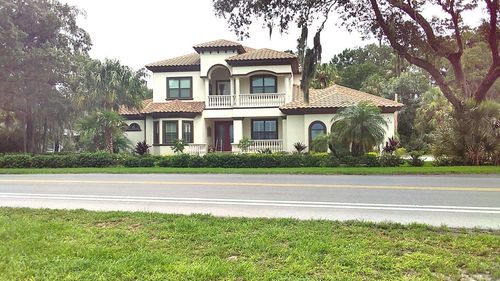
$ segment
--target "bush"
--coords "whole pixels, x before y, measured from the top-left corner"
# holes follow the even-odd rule
[[[136,146],[135,144],[134,153],[136,153],[138,155],[143,156],[141,155],[149,154],[149,149],[151,146],[147,144],[145,140],[141,142],[137,142]]]
[[[31,158],[31,167],[36,168],[66,168],[77,167],[78,165],[76,156],[72,154],[61,154],[57,154],[45,155],[38,155]]]
[[[361,164],[368,167],[378,167],[381,165],[380,160],[380,159],[376,153],[368,153],[361,157]]]
[[[321,135],[318,135],[313,139],[311,144],[310,147],[310,151],[313,152],[324,153],[328,151],[328,142],[329,138],[328,135],[324,134],[319,134]]]
[[[437,156],[433,162],[433,166],[461,166],[465,164],[465,163],[464,159],[459,157],[453,156],[439,156],[438,158]]]
[[[420,157],[424,154],[422,152],[418,151],[413,151],[409,153],[410,159],[407,161],[410,166],[420,167],[424,165],[424,160]]]
[[[181,153],[176,155],[170,156],[170,163],[171,167],[179,167],[184,168],[189,167],[189,164],[191,156],[188,154]]]
[[[380,157],[380,165],[383,167],[397,167],[403,164],[402,158],[396,155],[393,155],[385,153]]]
[[[7,154],[0,158],[0,168],[30,168],[31,166],[31,156],[27,154]]]
[[[319,165],[321,167],[337,167],[341,164],[340,163],[339,159],[332,155],[328,155],[328,156],[321,159]]]
[[[97,152],[95,153],[81,153],[76,155],[76,163],[78,167],[105,167],[116,166],[119,162],[119,157],[118,155],[105,152]]]
[[[128,167],[154,167],[155,165],[155,159],[151,157],[136,157],[132,156],[127,158],[123,161],[123,166]]]

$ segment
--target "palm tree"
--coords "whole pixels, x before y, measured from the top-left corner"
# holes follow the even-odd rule
[[[145,80],[146,74],[144,70],[134,71],[127,66],[121,65],[119,61],[106,59],[104,62],[97,60],[89,60],[84,63],[82,69],[82,77],[78,84],[78,88],[74,97],[75,102],[83,111],[90,112],[101,112],[95,116],[88,116],[91,118],[97,118],[93,125],[102,127],[94,129],[98,132],[102,132],[104,141],[106,145],[106,150],[113,153],[113,140],[116,133],[121,131],[121,128],[111,126],[114,125],[118,126],[122,124],[118,120],[119,115],[116,112],[121,105],[139,108],[143,100],[150,95],[150,90],[147,89]],[[87,120],[87,125],[91,125],[90,120]]]
[[[382,116],[379,108],[366,102],[361,102],[356,105],[341,110],[336,114],[332,120],[332,142],[339,143],[350,147],[352,155],[361,155],[370,150],[375,146],[379,144],[383,141],[385,133],[385,127],[387,127],[387,123]]]
[[[122,136],[127,126],[122,117],[117,112],[111,111],[100,111],[95,113],[94,113],[80,119],[78,123],[78,128],[82,137],[92,143],[95,150],[105,150],[111,153],[114,151],[114,142]]]

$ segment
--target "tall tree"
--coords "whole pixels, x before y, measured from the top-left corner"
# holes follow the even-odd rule
[[[116,112],[121,105],[129,107],[140,107],[143,100],[151,95],[151,91],[147,88],[145,79],[146,73],[144,69],[134,71],[127,66],[121,65],[118,60],[106,60],[103,62],[96,60],[90,60],[84,61],[81,71],[81,76],[78,77],[79,83],[74,98],[76,104],[83,110],[89,112],[101,112],[97,115],[100,121],[93,124],[102,128],[95,128],[96,132],[102,130],[105,137],[101,139],[105,142],[105,147],[109,152],[113,152],[113,146],[114,134],[120,131],[119,128],[112,128],[112,125],[117,125],[121,124],[115,120],[115,116],[108,112]],[[110,119],[105,121],[106,117]]]
[[[90,40],[88,34],[76,24],[76,18],[81,12],[75,8],[55,1],[43,0],[0,0],[0,70],[0,109],[14,115],[19,122],[19,129],[23,131],[24,151],[34,153],[43,149],[40,144],[45,142],[47,132],[56,130],[59,125],[53,118],[49,110],[55,110],[55,105],[62,105],[56,112],[65,112],[61,108],[66,107],[69,102],[67,98],[71,73],[75,71],[75,58],[86,53],[90,47]],[[57,116],[63,120],[66,116]]]
[[[241,38],[249,37],[248,27],[252,24],[255,19],[262,20],[266,28],[268,28],[271,36],[274,29],[278,29],[280,33],[288,30],[290,23],[294,22],[301,32],[298,42],[297,48],[298,58],[302,68],[302,76],[300,88],[304,96],[304,101],[309,102],[309,89],[310,83],[315,74],[316,66],[321,60],[322,47],[320,37],[327,21],[331,10],[337,2],[337,0],[314,0],[310,1],[296,0],[285,1],[279,0],[260,0],[250,1],[228,0],[213,0],[215,10],[217,15],[221,17],[226,18],[231,29]],[[309,31],[312,27],[315,30],[313,38],[313,45],[308,48]]]

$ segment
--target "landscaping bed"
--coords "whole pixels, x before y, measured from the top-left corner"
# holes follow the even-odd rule
[[[186,216],[143,213],[38,210],[0,208],[0,279],[6,280],[361,280],[456,280],[469,277],[473,278],[484,277],[488,280],[497,280],[500,276],[500,233],[496,231],[438,228],[419,225],[378,224],[357,222],[302,221],[287,219],[264,219],[218,218],[204,215]]]

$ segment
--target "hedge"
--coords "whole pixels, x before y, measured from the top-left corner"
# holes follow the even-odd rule
[[[383,166],[399,166],[402,162],[400,157],[392,155],[385,155],[381,157],[373,154],[369,154],[359,157],[347,156],[337,157],[327,153],[308,154],[294,153],[275,153],[269,154],[265,153],[257,154],[253,153],[243,154],[209,153],[202,156],[198,155],[181,154],[165,156],[136,156],[124,154],[113,154],[102,152],[95,153],[61,154],[48,154],[32,156],[28,154],[7,154],[0,157],[0,168],[55,168],[78,167],[111,167],[115,166],[136,167],[208,167],[231,168],[262,168],[285,167],[328,167],[347,166],[351,167],[360,166],[370,167]]]

